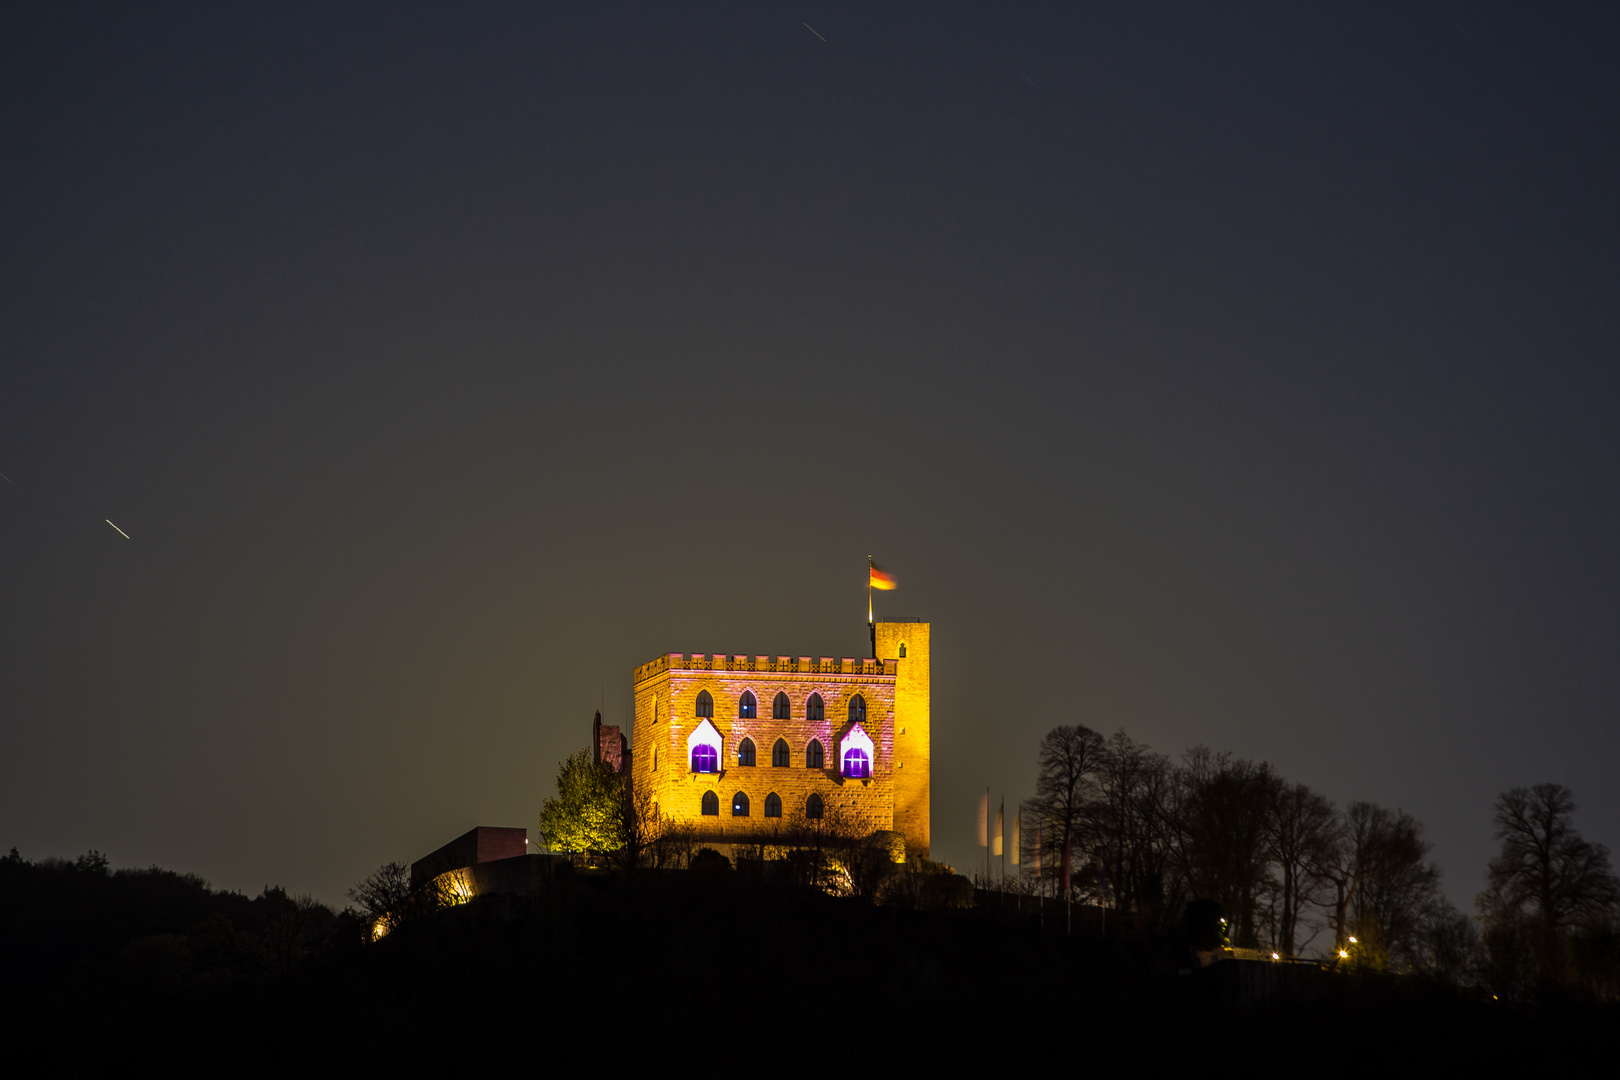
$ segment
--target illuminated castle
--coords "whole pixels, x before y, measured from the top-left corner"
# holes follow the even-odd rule
[[[629,756],[635,792],[649,794],[662,815],[696,826],[700,841],[713,844],[761,843],[795,817],[820,818],[832,812],[866,831],[891,831],[903,835],[907,855],[928,856],[930,844],[930,696],[929,623],[892,619],[873,623],[874,659],[689,654],[671,653],[635,668],[633,742]]]

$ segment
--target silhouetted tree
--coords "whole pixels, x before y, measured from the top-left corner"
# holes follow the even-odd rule
[[[1343,818],[1324,870],[1335,891],[1330,923],[1335,933],[1335,947],[1349,952],[1357,963],[1376,968],[1418,966],[1423,954],[1423,932],[1441,905],[1438,867],[1424,861],[1431,847],[1422,837],[1422,825],[1408,814],[1364,802],[1352,803]]]
[[[404,922],[413,914],[414,891],[410,878],[409,866],[398,861],[384,864],[350,889],[346,895],[369,916],[373,937],[382,936]]]
[[[1498,797],[1495,809],[1496,838],[1502,842],[1501,853],[1488,864],[1489,887],[1480,904],[1490,932],[1493,960],[1508,964],[1515,952],[1525,953],[1536,977],[1547,981],[1566,978],[1566,946],[1569,929],[1584,922],[1603,925],[1620,899],[1620,883],[1612,872],[1606,847],[1583,840],[1571,822],[1575,805],[1572,793],[1561,785],[1544,782],[1531,789],[1514,788]]]
[[[1053,729],[1042,739],[1038,753],[1038,769],[1035,797],[1024,804],[1031,820],[1038,819],[1042,824],[1039,834],[1046,851],[1042,853],[1043,865],[1059,865],[1061,887],[1066,893],[1071,883],[1071,866],[1075,846],[1084,842],[1083,828],[1096,802],[1096,778],[1102,763],[1104,740],[1098,733],[1082,725],[1065,725]]]
[[[1122,729],[1108,740],[1101,755],[1096,798],[1089,813],[1087,833],[1100,857],[1106,855],[1106,890],[1116,908],[1139,913],[1160,927],[1181,914],[1186,894],[1185,813],[1188,799],[1185,772],[1146,745],[1133,741]]]
[[[1194,894],[1216,900],[1230,920],[1229,933],[1235,945],[1252,948],[1258,946],[1256,900],[1265,880],[1267,867],[1267,822],[1275,779],[1267,766],[1212,753],[1201,746],[1187,753],[1187,800],[1183,814],[1188,883]]]
[[[1264,827],[1267,853],[1276,873],[1277,914],[1275,918],[1277,947],[1285,956],[1297,953],[1296,935],[1303,912],[1318,900],[1327,880],[1324,870],[1333,847],[1336,823],[1335,809],[1330,801],[1303,784],[1279,782],[1272,784]]]

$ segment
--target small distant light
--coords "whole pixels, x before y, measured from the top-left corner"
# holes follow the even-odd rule
[[[1351,935],[1348,939],[1349,943],[1353,944],[1357,943],[1357,938]]]
[[[1272,960],[1279,960],[1280,958],[1279,954],[1274,951],[1271,955]]]
[[[1346,950],[1340,948],[1339,953],[1339,958],[1347,958],[1348,954]]]

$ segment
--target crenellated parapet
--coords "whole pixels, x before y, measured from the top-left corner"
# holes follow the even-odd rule
[[[638,685],[668,672],[745,672],[797,674],[894,676],[897,671],[896,661],[891,659],[772,656],[758,655],[670,653],[634,668],[634,682]]]

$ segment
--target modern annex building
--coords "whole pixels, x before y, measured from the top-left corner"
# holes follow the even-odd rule
[[[872,624],[875,659],[671,653],[635,668],[633,741],[630,756],[634,790],[649,793],[662,814],[696,826],[701,840],[712,844],[759,843],[793,817],[821,818],[832,809],[870,831],[893,831],[904,837],[907,855],[928,857],[930,845],[930,625],[919,620],[890,619]]]

